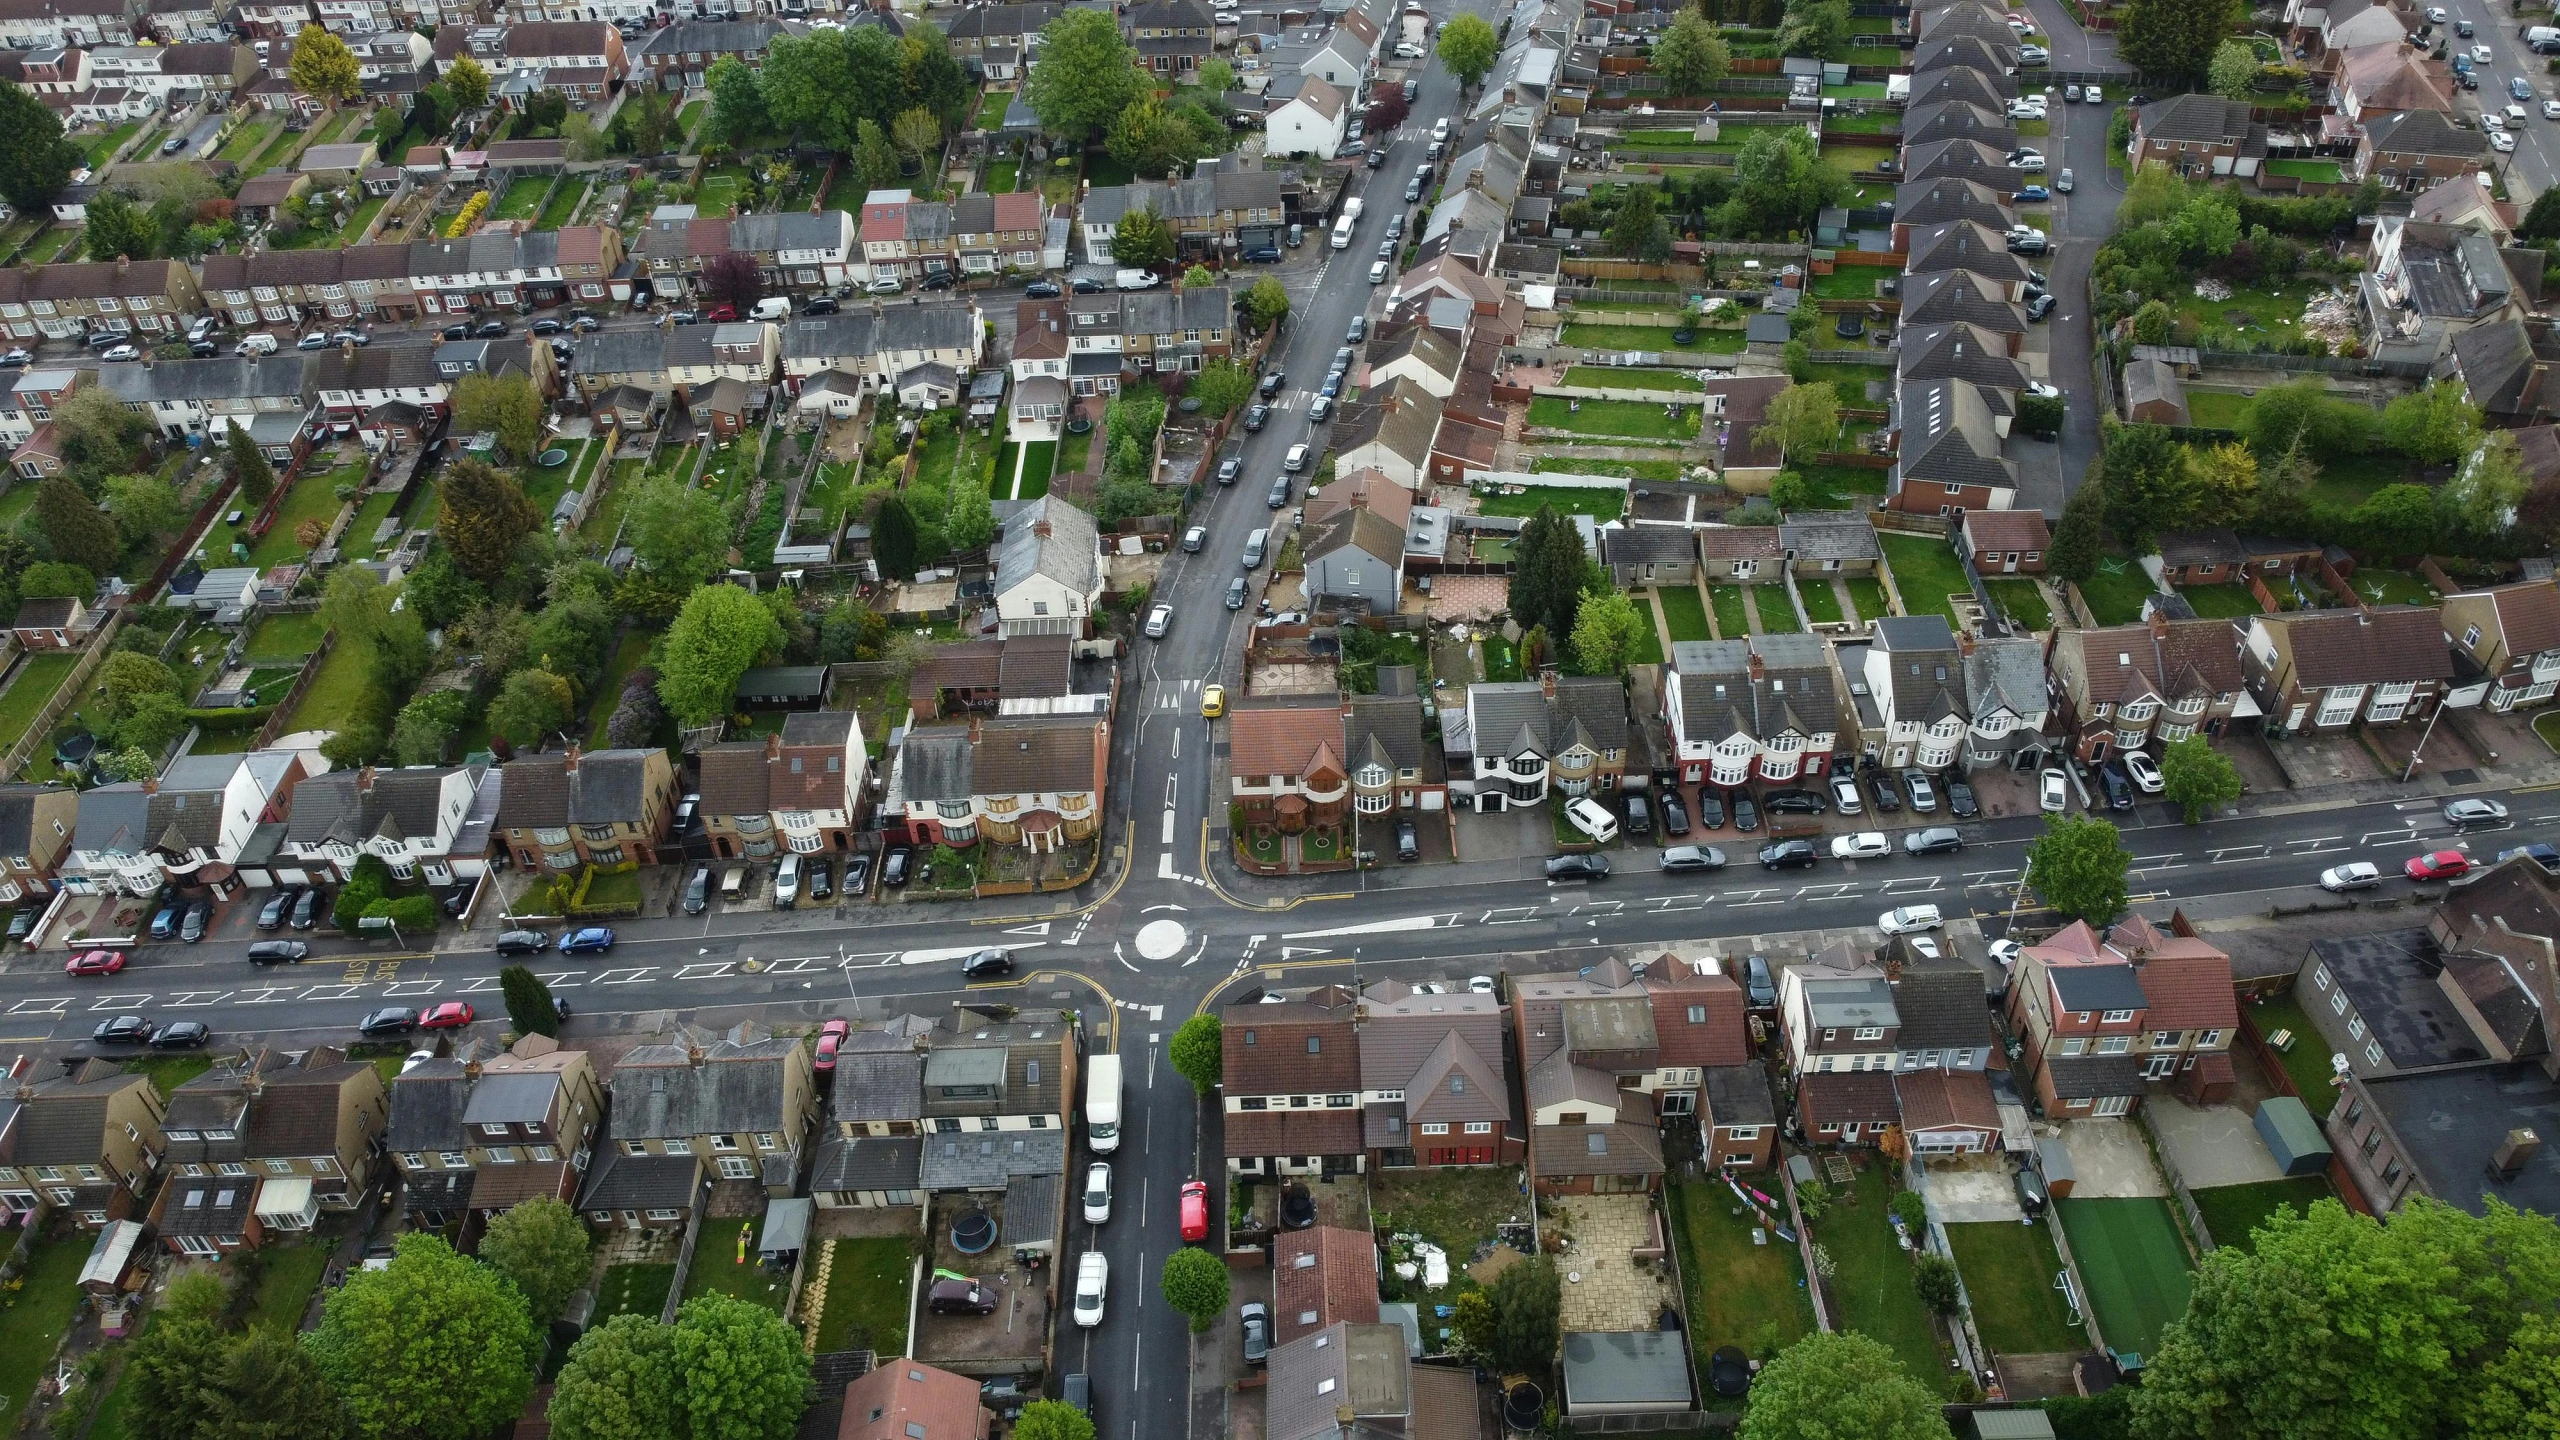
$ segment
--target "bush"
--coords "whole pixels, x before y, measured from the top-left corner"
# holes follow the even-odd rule
[[[362,913],[367,918],[387,918],[406,936],[416,936],[432,932],[440,921],[440,913],[433,897],[421,894],[393,899],[378,899],[369,903]]]

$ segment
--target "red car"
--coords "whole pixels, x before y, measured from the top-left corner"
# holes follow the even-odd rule
[[[830,1019],[823,1023],[819,1033],[813,1063],[814,1070],[821,1074],[831,1073],[836,1066],[838,1050],[849,1033],[849,1022],[843,1019]]]
[[[734,322],[737,318],[737,311],[734,303],[720,302],[707,307],[704,311],[703,317],[706,323],[725,323]]]
[[[438,1004],[426,1012],[417,1022],[420,1028],[433,1029],[466,1027],[474,1021],[475,1012],[470,1004],[456,1001]]]
[[[1180,1190],[1179,1215],[1180,1235],[1185,1244],[1203,1241],[1208,1237],[1207,1190],[1205,1181],[1192,1180],[1184,1183]]]
[[[2415,857],[2406,862],[2404,870],[2408,878],[2420,881],[2456,878],[2466,874],[2471,868],[2471,860],[2461,851],[2447,849]]]
[[[127,958],[122,952],[99,949],[76,955],[66,962],[65,973],[72,976],[113,975],[125,967]]]

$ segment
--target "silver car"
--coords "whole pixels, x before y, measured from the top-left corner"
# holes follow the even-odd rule
[[[2368,888],[2378,885],[2382,877],[2378,866],[2367,862],[2355,862],[2326,869],[2320,874],[2319,883],[2324,890],[2339,892]]]
[[[2508,816],[2507,808],[2499,802],[2476,798],[2463,798],[2447,802],[2442,808],[2443,819],[2457,827],[2502,823]]]

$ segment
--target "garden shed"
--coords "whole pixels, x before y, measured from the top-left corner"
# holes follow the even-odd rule
[[[2334,1154],[2319,1123],[2301,1099],[2291,1096],[2272,1096],[2261,1103],[2252,1123],[2287,1177],[2324,1174]]]

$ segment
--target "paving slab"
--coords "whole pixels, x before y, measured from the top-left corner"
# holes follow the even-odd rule
[[[2177,1102],[2154,1100],[2151,1118],[2162,1152],[2192,1190],[2281,1179],[2284,1174],[2256,1131],[2252,1112],[2230,1105],[2191,1107]]]
[[[2073,1199],[2166,1197],[2171,1191],[2134,1121],[2110,1119],[2072,1121],[2064,1127],[2063,1140],[2074,1167]]]

